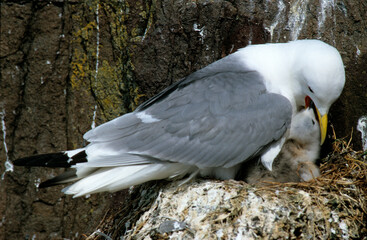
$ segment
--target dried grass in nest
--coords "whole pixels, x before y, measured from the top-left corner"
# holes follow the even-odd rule
[[[334,130],[333,139],[333,151],[325,158],[321,160],[320,170],[321,176],[309,182],[291,183],[287,183],[265,182],[268,184],[258,189],[258,192],[266,191],[267,193],[274,192],[274,188],[279,189],[287,189],[293,193],[298,190],[302,190],[310,194],[314,202],[321,208],[336,209],[337,213],[342,213],[343,217],[355,223],[357,227],[360,231],[358,236],[367,236],[367,151],[354,151],[351,146],[351,137],[347,142],[345,138],[341,139],[337,139]]]
[[[357,187],[367,194],[367,152],[359,151],[354,151],[350,146],[351,139],[347,142],[343,139],[336,139],[334,132],[333,152],[329,154],[326,158],[322,159],[320,167],[321,176],[313,180],[313,181],[297,183],[282,183],[268,182],[269,184],[273,184],[285,186],[290,186],[298,188],[321,190],[327,189],[340,191],[349,186],[353,185]]]

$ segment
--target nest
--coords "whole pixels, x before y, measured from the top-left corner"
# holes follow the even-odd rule
[[[268,239],[273,239],[286,237],[307,238],[311,235],[315,238],[356,239],[366,239],[367,233],[367,152],[353,150],[350,144],[352,139],[337,139],[334,132],[333,151],[320,161],[321,176],[309,182],[293,183],[281,183],[269,182],[265,185],[253,186],[240,182],[235,183],[226,181],[221,183],[225,188],[237,188],[242,200],[235,204],[231,203],[237,214],[230,214],[233,221],[237,221],[244,213],[240,211],[248,195],[253,193],[265,199],[274,199],[281,204],[285,204],[296,211],[303,207],[304,214],[301,220],[298,213],[297,219],[291,221],[285,234],[271,232],[272,236]],[[157,218],[152,220],[158,214],[154,212],[149,214],[143,222],[138,219],[153,208],[160,208],[154,202],[157,198],[159,192],[166,187],[175,188],[170,184],[161,181],[146,184],[134,189],[128,196],[124,195],[126,199],[124,204],[115,204],[108,210],[97,231],[85,239],[115,239],[125,235],[130,228],[132,232],[141,232],[144,225],[152,223],[151,228],[157,227]],[[173,236],[167,233],[159,234],[148,233],[140,236],[148,236],[152,239],[168,238]],[[207,216],[222,216],[232,210],[219,208]],[[311,206],[307,206],[296,197],[306,193]],[[220,224],[215,220],[211,225],[218,225],[219,229],[224,227],[228,228],[232,224],[224,223],[221,218]],[[260,236],[268,236],[268,232],[255,232]],[[322,213],[320,218],[316,215],[309,216],[310,212]],[[127,239],[136,239],[133,234],[128,234]],[[194,236],[195,232],[190,229],[189,236]],[[181,188],[172,192],[187,191]],[[229,235],[223,239],[229,239],[233,235]],[[182,238],[183,234],[177,237]]]
[[[308,182],[292,183],[287,183],[265,182],[268,184],[258,189],[258,193],[265,192],[274,192],[274,189],[282,189],[287,188],[291,191],[295,191],[302,190],[308,193],[312,197],[312,201],[321,208],[325,208],[330,211],[331,210],[336,214],[343,217],[349,224],[353,224],[355,228],[359,230],[358,234],[352,233],[346,233],[346,236],[333,236],[337,238],[352,239],[367,238],[367,151],[354,151],[351,146],[351,137],[347,142],[346,138],[337,139],[333,130],[333,151],[321,160],[320,168],[321,176]],[[329,225],[327,230],[332,229]]]

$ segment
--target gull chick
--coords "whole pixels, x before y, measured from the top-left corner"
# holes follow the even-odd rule
[[[257,161],[253,161],[244,166],[245,176],[245,181],[251,184],[265,181],[276,182],[295,182],[308,181],[319,176],[320,172],[318,167],[315,162],[319,155],[320,145],[320,131],[313,109],[308,108],[296,114],[292,120],[289,137],[283,146],[279,154],[274,161],[272,171],[270,171]]]

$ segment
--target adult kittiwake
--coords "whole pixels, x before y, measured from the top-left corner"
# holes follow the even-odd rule
[[[264,166],[271,170],[273,161],[280,151],[289,134],[288,130],[293,116],[300,110],[313,103],[317,114],[320,127],[321,143],[325,140],[327,125],[327,114],[331,105],[341,94],[345,81],[344,66],[339,52],[333,47],[319,40],[300,40],[287,43],[252,45],[246,47],[215,62],[175,83],[141,105],[136,110],[101,125],[87,132],[83,138],[90,143],[85,147],[74,150],[28,157],[16,160],[15,165],[31,166],[64,167],[72,169],[59,176],[40,184],[40,188],[75,181],[63,190],[67,194],[72,194],[76,197],[92,193],[107,191],[113,192],[152,180],[172,178],[198,174],[223,179],[234,178],[243,162],[259,157]]]
[[[279,182],[295,182],[308,181],[319,176],[320,172],[318,167],[315,162],[319,156],[320,146],[320,132],[314,112],[312,108],[307,108],[295,114],[291,122],[289,138],[285,142],[280,152],[273,162],[273,167],[272,172],[268,170],[255,159],[243,164],[242,168],[244,171],[245,181],[251,184],[260,183],[264,181]]]

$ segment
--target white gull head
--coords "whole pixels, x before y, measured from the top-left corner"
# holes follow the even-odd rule
[[[340,55],[337,49],[319,40],[300,40],[286,43],[258,45],[253,45],[239,50],[237,53],[248,67],[257,71],[263,76],[266,87],[269,92],[277,93],[283,95],[291,102],[293,109],[293,115],[306,106],[310,104],[307,99],[311,100],[315,105],[320,125],[321,137],[321,143],[325,141],[327,125],[327,115],[330,107],[340,95],[343,89],[345,82],[345,75],[344,66]]]

